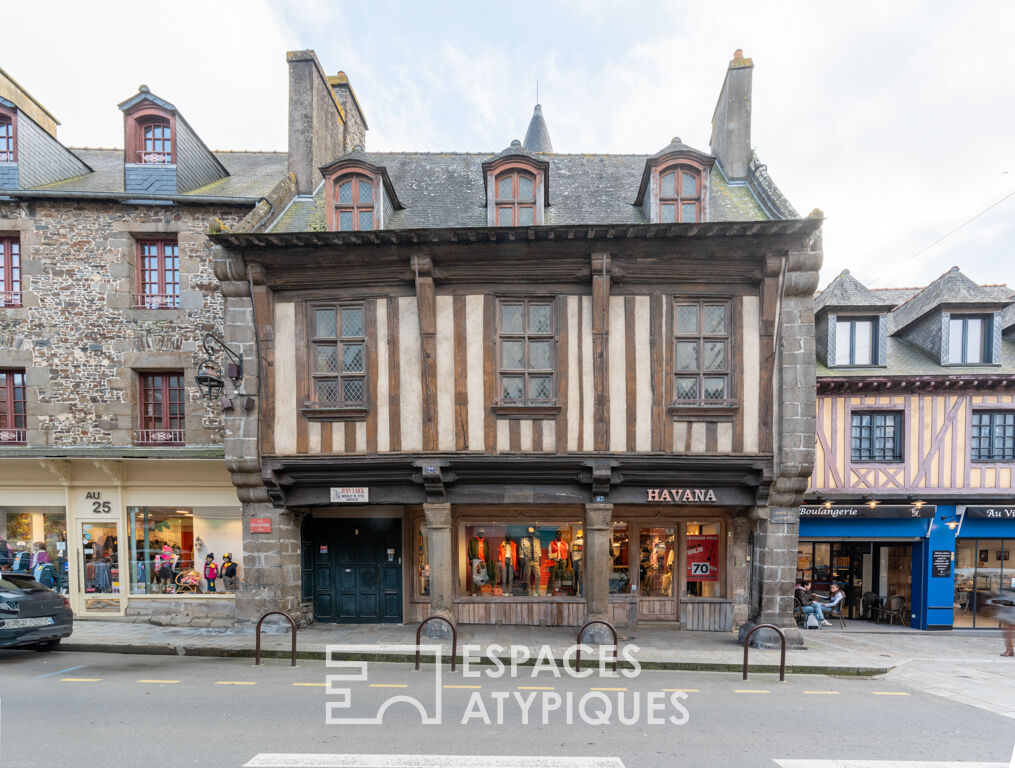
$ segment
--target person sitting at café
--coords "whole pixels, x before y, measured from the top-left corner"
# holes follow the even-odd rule
[[[814,614],[822,625],[827,626],[831,623],[824,619],[822,604],[814,601],[811,592],[812,582],[806,581],[796,585],[794,592],[795,600],[800,604],[803,615]]]

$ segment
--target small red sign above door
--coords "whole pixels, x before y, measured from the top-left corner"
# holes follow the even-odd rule
[[[250,533],[271,533],[271,518],[251,518],[250,523]]]

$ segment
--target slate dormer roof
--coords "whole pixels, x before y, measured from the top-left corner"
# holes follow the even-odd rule
[[[531,152],[546,153],[554,153],[547,126],[542,113],[542,109],[540,104],[536,104],[534,108],[533,114],[527,129],[523,143],[524,148]]]
[[[890,311],[896,304],[876,294],[853,277],[848,270],[843,270],[824,290],[819,293],[815,303],[815,313],[835,309],[864,310],[875,314]]]
[[[374,175],[380,178],[393,208],[397,210],[404,208],[399,198],[385,167],[374,164],[369,158],[368,154],[361,148],[357,146],[353,151],[345,154],[336,160],[320,168],[322,174],[326,179],[348,166],[364,168]]]
[[[671,157],[675,160],[682,156],[691,158],[709,171],[713,168],[716,159],[713,155],[703,152],[683,143],[679,137],[673,137],[667,145],[657,152],[647,158],[645,162],[641,179],[634,202],[635,205],[641,206],[648,191],[653,169],[659,166],[665,158]]]
[[[896,331],[903,329],[929,312],[939,307],[959,305],[967,306],[974,305],[988,311],[1000,310],[1007,302],[998,299],[997,295],[986,288],[977,284],[963,274],[956,265],[895,310],[893,314]]]

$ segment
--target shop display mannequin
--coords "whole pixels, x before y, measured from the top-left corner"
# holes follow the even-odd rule
[[[216,580],[218,577],[218,566],[214,561],[214,553],[209,553],[206,557],[203,572],[204,577],[207,583],[207,593],[216,593]]]
[[[519,560],[521,567],[522,580],[525,586],[526,594],[535,595],[539,594],[541,578],[540,569],[540,562],[542,555],[541,544],[535,533],[534,527],[529,526],[526,537],[521,540],[519,550]],[[535,582],[534,587],[530,586],[530,577],[534,577]]]
[[[669,536],[666,541],[666,553],[664,563],[664,573],[662,583],[662,596],[672,596],[673,576],[674,548],[674,536]]]
[[[574,571],[575,585],[575,595],[580,596],[582,592],[583,580],[583,555],[584,545],[583,530],[579,529],[575,538],[572,544],[572,562]]]
[[[485,539],[485,529],[479,529],[474,537],[468,541],[467,554],[471,569],[472,594],[478,594],[482,586],[488,584],[490,579],[489,574],[492,562],[489,542]]]
[[[224,589],[227,592],[235,592],[239,590],[238,567],[237,563],[233,562],[231,553],[226,553],[223,557],[220,571]]]
[[[558,530],[555,535],[555,539],[550,542],[548,553],[550,561],[551,561],[547,594],[553,594],[554,589],[563,579],[567,565],[569,547],[567,542],[562,539],[563,532]]]
[[[506,595],[511,595],[513,590],[515,573],[518,563],[518,551],[517,544],[508,532],[499,546],[499,550],[500,582]]]

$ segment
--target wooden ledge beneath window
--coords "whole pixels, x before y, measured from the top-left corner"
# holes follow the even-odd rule
[[[310,421],[362,421],[367,418],[368,408],[360,406],[345,407],[330,405],[322,405],[314,403],[308,403],[300,408],[300,413]]]
[[[725,416],[731,418],[739,411],[740,407],[739,403],[731,403],[723,404],[717,403],[715,404],[673,404],[667,407],[668,412],[673,419],[696,419],[700,417],[708,417]]]
[[[543,404],[530,404],[496,403],[492,406],[492,411],[498,416],[511,419],[553,419],[561,412],[561,406],[551,402]]]

